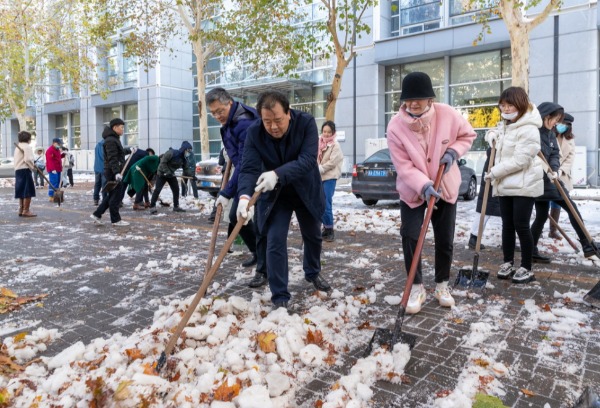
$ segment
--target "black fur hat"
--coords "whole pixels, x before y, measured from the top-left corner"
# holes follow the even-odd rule
[[[435,98],[435,94],[433,90],[431,79],[426,73],[420,72],[412,72],[405,76],[402,82],[402,86],[400,100],[422,99]]]

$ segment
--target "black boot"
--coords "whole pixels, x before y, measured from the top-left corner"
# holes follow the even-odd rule
[[[551,258],[547,256],[541,255],[538,250],[536,246],[533,251],[532,260],[535,263],[549,263],[551,262]]]
[[[587,239],[586,239],[581,241],[582,249],[585,257],[588,258],[592,257],[595,255],[599,257],[600,257],[600,254],[598,250],[598,243],[594,242],[591,245]]]
[[[257,264],[257,257],[256,252],[253,252],[252,254],[252,258],[242,263],[242,267],[249,267],[253,266]]]
[[[468,243],[468,247],[473,250],[476,250],[477,236],[473,234],[470,234],[469,242]],[[480,250],[486,249],[484,245],[480,243]]]
[[[256,273],[253,278],[248,284],[248,286],[252,288],[256,288],[261,287],[267,284],[268,280],[266,275],[261,273]]]
[[[335,240],[334,228],[324,228],[322,232],[322,238],[324,241],[331,242]]]
[[[328,284],[319,274],[314,277],[310,279],[306,278],[306,280],[312,283],[317,290],[325,292],[328,292],[332,290],[329,284]]]

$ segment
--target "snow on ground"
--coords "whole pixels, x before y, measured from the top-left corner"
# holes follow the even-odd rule
[[[256,293],[250,301],[238,297],[220,298],[218,285],[214,285],[195,312],[160,377],[155,375],[153,366],[191,299],[175,299],[166,304],[158,304],[152,326],[127,337],[117,334],[109,338],[98,338],[86,345],[78,342],[54,357],[43,357],[28,366],[23,374],[11,379],[0,376],[0,388],[6,388],[14,406],[66,406],[87,407],[93,402],[98,406],[130,407],[144,405],[172,407],[273,407],[294,406],[296,391],[329,365],[340,364],[340,356],[349,350],[351,339],[355,338],[358,312],[376,298],[382,273],[377,268],[377,254],[365,250],[347,261],[350,268],[369,268],[375,287],[359,295],[349,295],[337,289],[327,301],[314,295],[313,306],[304,314],[289,314],[281,309],[272,311],[268,292]],[[484,303],[482,299],[476,305],[456,307],[451,311],[458,318],[478,316],[465,339],[465,346],[471,350],[469,361],[463,368],[456,389],[431,400],[431,407],[470,407],[477,391],[499,396],[504,395],[502,380],[516,367],[507,367],[495,359],[507,345],[499,334],[506,323],[506,301],[494,299]],[[406,345],[398,345],[391,351],[377,349],[367,358],[358,359],[349,374],[339,379],[329,393],[322,398],[323,407],[367,407],[373,392],[371,387],[376,380],[399,382],[411,354]],[[569,302],[579,302],[582,293],[554,293],[556,301],[553,305],[537,305],[531,300],[525,301],[519,316],[523,324],[547,328],[547,345],[538,349],[538,357],[562,364],[566,373],[582,369],[575,362],[567,363],[554,357],[556,348],[567,351],[569,339],[587,335],[587,315],[569,308]],[[350,193],[337,191],[334,198],[336,229],[346,231],[367,231],[372,234],[399,235],[399,207],[397,202],[384,202],[374,207],[366,207]],[[31,360],[50,342],[62,334],[40,328],[23,338],[10,337],[3,340],[8,352],[20,362]],[[154,260],[149,252],[147,264],[140,263],[135,269],[141,284],[145,272],[169,273],[171,269],[201,263],[191,254]],[[457,218],[457,245],[467,245],[475,202],[460,203]],[[579,209],[594,237],[600,230],[600,201],[578,201]],[[572,254],[566,259],[569,264],[585,264],[585,260],[563,243],[544,238],[540,242],[540,251]],[[44,266],[44,257],[39,257],[19,280],[32,281],[41,274],[60,277],[61,271]],[[482,241],[487,245],[499,245],[501,226],[499,218],[491,218]],[[182,207],[199,209],[206,214],[212,208],[212,199],[202,203],[188,196],[182,200]],[[165,240],[176,240],[200,233],[192,228],[166,233]],[[35,326],[35,322],[8,321],[10,327]],[[114,248],[113,255],[127,254],[130,248],[123,244]],[[122,301],[123,308],[133,306],[137,300],[134,294]],[[600,190],[585,190],[581,195],[598,198]],[[398,296],[388,296],[383,300],[391,305],[398,305]],[[334,251],[326,251],[327,257],[346,257]],[[10,186],[10,179],[0,179],[0,186]],[[139,238],[128,233],[121,242]],[[218,395],[232,403],[211,400]],[[106,273],[111,271],[110,265],[99,264]],[[163,199],[169,199],[170,190],[166,188]],[[83,285],[79,291],[91,290]],[[574,234],[569,225],[566,232]],[[291,270],[290,275],[302,275]]]

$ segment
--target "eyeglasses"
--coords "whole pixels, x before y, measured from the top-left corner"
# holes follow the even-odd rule
[[[226,112],[226,109],[224,108],[222,108],[214,111],[210,111],[210,113],[214,118],[223,116]]]

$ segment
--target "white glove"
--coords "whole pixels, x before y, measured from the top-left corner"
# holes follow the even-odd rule
[[[140,167],[137,165],[135,167],[137,171],[141,172],[142,171]]]
[[[57,172],[58,171],[54,170],[50,173],[55,174],[57,174]]]
[[[135,153],[138,149],[136,148],[138,147],[131,147],[130,150],[131,150],[131,154]]]
[[[321,165],[317,166],[319,167],[319,171],[321,175],[324,173],[324,167]]]
[[[550,181],[554,181],[558,177],[557,173],[553,172],[554,171],[551,171],[547,172],[547,177],[548,177]]]
[[[490,171],[491,172],[486,172],[484,176],[484,181],[491,180],[489,181],[493,181],[495,178],[492,172]]]
[[[270,191],[274,189],[278,181],[278,177],[274,170],[273,171],[265,172],[260,175],[257,181],[257,185],[255,189],[256,192],[260,191],[264,193]]]
[[[495,129],[491,129],[486,133],[485,138],[486,142],[491,146],[493,145],[493,142],[496,142],[498,137],[498,131]]]
[[[115,177],[116,181],[119,182],[123,179],[122,178],[121,174],[117,174]]]
[[[559,169],[557,173],[558,175],[557,177],[560,179],[562,177],[563,173],[562,169]]]
[[[230,199],[227,198],[222,195],[219,195],[217,199],[215,205],[218,207],[220,204],[224,210],[230,202]]]
[[[248,200],[247,196],[242,196],[239,201],[236,212],[236,215],[238,219],[243,218],[245,219],[244,225],[247,225],[249,221],[253,218],[254,214],[254,207],[248,208],[249,198]]]

